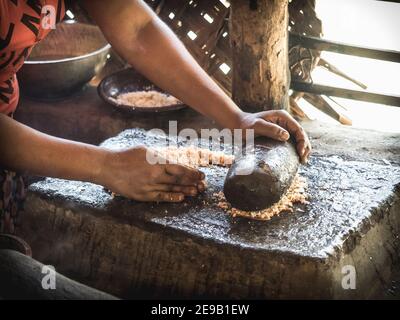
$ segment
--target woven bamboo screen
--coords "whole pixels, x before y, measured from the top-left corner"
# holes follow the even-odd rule
[[[226,91],[231,92],[231,59],[228,24],[230,3],[226,0],[209,0],[205,1],[195,0],[147,0],[147,2],[170,27],[176,33],[199,63]],[[315,11],[315,0],[292,0],[289,5],[290,21],[289,30],[296,33],[320,37],[322,33],[321,21],[317,17]],[[318,61],[319,53],[298,47],[294,47],[289,50],[290,65],[292,77],[304,80],[309,80],[311,71]]]

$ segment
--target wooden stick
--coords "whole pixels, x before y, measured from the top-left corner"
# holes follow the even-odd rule
[[[290,109],[291,112],[295,115],[302,119],[309,119],[309,118],[299,105],[298,105],[296,101],[293,97],[289,97]]]
[[[337,75],[342,77],[352,82],[363,89],[367,89],[367,86],[359,81],[353,78],[352,78],[340,70],[324,59],[321,58],[318,63],[318,65]]]
[[[352,120],[346,116],[342,114],[333,108],[323,97],[307,93],[305,93],[303,97],[305,100],[323,112],[337,121],[344,125],[352,125]]]

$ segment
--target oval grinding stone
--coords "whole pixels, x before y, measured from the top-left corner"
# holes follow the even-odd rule
[[[249,211],[262,210],[278,202],[290,185],[297,172],[299,165],[299,158],[293,144],[289,142],[282,143],[266,138],[257,138],[253,149],[251,148],[244,150],[241,155],[237,156],[226,176],[224,186],[224,191],[225,197],[234,208]]]

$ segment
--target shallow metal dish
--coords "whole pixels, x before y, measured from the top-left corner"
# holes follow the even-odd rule
[[[156,86],[151,82],[133,69],[129,68],[113,74],[103,79],[98,88],[98,93],[103,100],[116,108],[125,112],[136,113],[143,113],[162,112],[178,110],[187,107],[185,104],[179,104],[156,107],[136,107],[118,104],[115,100],[120,94],[131,92],[148,91],[154,90],[165,94],[166,92]]]
[[[18,73],[18,77],[22,93],[28,96],[38,99],[55,99],[67,96],[79,90],[92,79],[95,75],[99,73],[106,63],[110,47],[99,28],[93,25],[75,22],[71,23],[64,22],[60,24],[42,41],[34,48],[30,56]]]

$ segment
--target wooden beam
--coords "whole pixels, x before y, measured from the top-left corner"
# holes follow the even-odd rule
[[[356,56],[380,60],[389,61],[393,62],[400,63],[400,51],[387,50],[351,45],[339,42],[331,41],[314,37],[289,33],[289,39],[290,47],[296,45],[300,45],[301,47],[321,51],[329,51],[338,53],[343,54]]]
[[[363,91],[340,88],[317,84],[304,82],[303,81],[291,80],[291,89],[297,91],[323,95],[332,96],[350,99],[382,104],[400,107],[400,96],[394,95],[386,95],[368,91]]]

